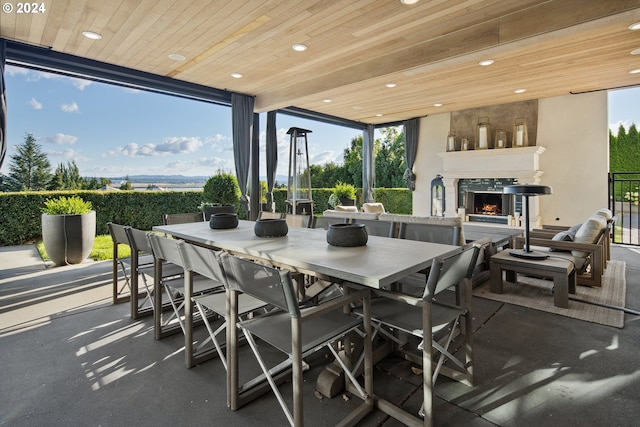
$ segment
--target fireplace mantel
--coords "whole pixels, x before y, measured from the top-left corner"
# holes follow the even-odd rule
[[[539,156],[545,151],[544,147],[538,146],[513,148],[461,151],[437,153],[443,160],[443,171],[441,175],[446,179],[479,178],[516,178],[522,183],[531,183],[538,182],[542,173],[539,169]]]

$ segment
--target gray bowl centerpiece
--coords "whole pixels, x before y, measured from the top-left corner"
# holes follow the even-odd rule
[[[229,229],[236,228],[239,223],[238,218],[236,213],[216,213],[211,215],[209,222],[210,229]]]
[[[261,237],[282,237],[287,235],[288,231],[288,226],[285,219],[280,219],[267,218],[263,219],[260,219],[255,222],[254,231],[256,236]]]
[[[329,225],[326,237],[329,244],[333,246],[344,247],[354,247],[366,245],[368,238],[368,234],[364,224],[354,223],[351,224],[343,223]]]

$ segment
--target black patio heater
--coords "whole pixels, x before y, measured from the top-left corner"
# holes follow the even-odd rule
[[[524,248],[520,250],[518,249],[513,249],[510,251],[510,255],[516,257],[534,260],[542,260],[548,258],[547,254],[537,251],[530,250],[529,239],[530,224],[529,205],[529,197],[534,196],[547,195],[552,194],[552,188],[548,186],[533,184],[523,184],[519,185],[513,185],[503,187],[503,194],[521,195],[524,199],[525,207],[525,228],[524,233],[525,239]]]
[[[311,180],[309,162],[307,134],[312,132],[303,128],[292,127],[287,132],[290,136],[290,146],[287,195],[287,213],[313,215],[313,205],[311,189]]]

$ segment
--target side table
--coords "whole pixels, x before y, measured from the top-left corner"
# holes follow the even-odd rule
[[[510,256],[508,249],[492,255],[490,259],[490,290],[494,293],[503,293],[503,276],[502,272],[506,270],[506,281],[517,283],[517,273],[528,274],[539,276],[552,278],[554,285],[554,305],[559,307],[568,308],[568,293],[576,294],[576,276],[574,265],[571,261],[563,259],[551,257],[543,260],[532,260]]]

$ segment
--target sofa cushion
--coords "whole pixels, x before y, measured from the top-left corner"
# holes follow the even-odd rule
[[[323,212],[323,216],[337,218],[346,218],[358,220],[358,219],[369,220],[374,220],[378,219],[379,214],[375,213],[355,212],[332,210],[326,210]]]
[[[356,206],[345,206],[339,205],[335,207],[336,212],[337,211],[348,212],[358,212],[358,210]]]
[[[575,234],[573,241],[577,243],[583,243],[596,244],[605,229],[607,224],[605,219],[599,215],[593,215],[582,224]],[[576,257],[588,257],[588,252],[573,250],[572,255]]]
[[[466,243],[463,230],[462,219],[456,216],[452,217],[428,216],[417,216],[398,214],[393,214],[383,213],[379,215],[378,219],[384,221],[390,221],[398,223],[415,223],[439,225],[458,227],[460,230],[460,235],[458,245],[462,246]]]
[[[363,212],[370,213],[385,213],[384,205],[382,203],[376,202],[375,203],[371,202],[369,203],[364,203],[362,207]]]

